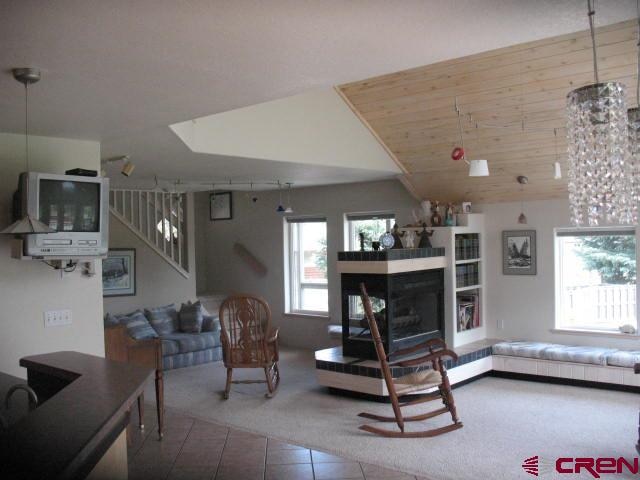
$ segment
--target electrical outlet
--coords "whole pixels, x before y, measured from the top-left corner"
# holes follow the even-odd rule
[[[45,327],[52,327],[68,325],[72,324],[72,310],[54,310],[50,311],[44,311],[44,319]]]

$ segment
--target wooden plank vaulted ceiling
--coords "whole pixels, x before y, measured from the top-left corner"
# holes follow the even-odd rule
[[[566,94],[577,87],[594,82],[590,32],[585,31],[517,45],[368,79],[339,86],[337,90],[384,145],[406,173],[401,180],[419,198],[444,201],[494,202],[561,198],[567,196],[566,128]],[[600,81],[616,80],[626,85],[628,106],[635,106],[638,28],[635,20],[598,28],[596,32]],[[468,159],[488,159],[490,177],[468,177],[468,167],[463,161],[451,161],[452,148],[460,144],[455,104],[456,98],[463,117],[463,133]],[[554,128],[557,129],[557,150],[563,173],[562,180],[554,180],[552,167],[555,160]],[[527,175],[530,183],[522,188],[515,179],[519,175]]]

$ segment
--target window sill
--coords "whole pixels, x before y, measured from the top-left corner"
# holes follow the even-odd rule
[[[285,312],[282,316],[291,317],[306,318],[310,319],[323,320],[330,320],[330,316],[327,314],[314,313],[296,312]]]
[[[640,337],[639,333],[629,334],[620,332],[612,331],[591,330],[581,329],[553,328],[555,329],[550,329],[550,332],[558,334],[571,335],[579,335],[601,337],[626,338],[634,340],[638,340]]]

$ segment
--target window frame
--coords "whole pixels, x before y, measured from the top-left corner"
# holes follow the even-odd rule
[[[387,231],[391,231],[393,225],[396,221],[396,215],[394,212],[386,211],[377,211],[373,212],[358,212],[346,213],[344,214],[345,236],[344,242],[345,250],[350,251],[355,251],[359,250],[359,244],[351,245],[352,240],[357,241],[355,240],[356,234],[353,227],[353,222],[364,220],[373,220],[382,219],[386,220]]]
[[[358,251],[359,247],[353,223],[357,221],[370,220],[386,220],[386,231],[391,231],[394,223],[396,223],[396,216],[395,212],[385,211],[386,212],[377,211],[373,212],[360,212],[344,213],[344,226],[345,238],[344,240],[345,250],[350,251]],[[349,320],[356,314],[357,308],[357,299],[353,298],[349,298]],[[353,240],[355,244],[351,244]]]
[[[299,239],[294,238],[296,234],[295,229],[291,226],[301,223],[324,223],[328,241],[328,222],[325,216],[317,215],[312,216],[292,217],[287,217],[283,218],[284,240],[285,306],[285,314],[298,315],[320,316],[325,317],[329,317],[329,301],[327,301],[327,310],[307,310],[293,307],[300,302],[301,294],[303,289],[321,289],[327,291],[327,297],[329,297],[329,279],[327,274],[327,283],[308,282],[300,281],[300,269],[302,265],[295,261],[300,255],[294,255],[294,244],[299,243]]]
[[[560,242],[562,237],[587,235],[593,232],[601,235],[607,233],[611,233],[611,235],[622,234],[631,232],[635,238],[636,254],[636,273],[640,264],[640,228],[632,226],[603,226],[601,227],[555,228],[553,232],[554,260],[554,326],[553,331],[587,334],[618,335],[630,335],[621,333],[618,328],[600,328],[589,326],[580,327],[563,324],[562,313],[563,309],[562,298],[563,291],[562,274],[562,263]],[[638,279],[636,276],[635,292],[636,304],[636,314],[635,323],[630,323],[635,327],[637,336],[640,323],[640,301],[640,291]]]

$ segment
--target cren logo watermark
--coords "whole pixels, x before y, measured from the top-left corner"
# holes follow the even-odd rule
[[[625,473],[638,474],[640,471],[640,459],[637,458],[627,459],[623,457],[603,457],[599,458],[587,457],[561,457],[556,459],[553,463],[542,460],[539,456],[533,456],[524,460],[522,464],[523,471],[531,475],[537,477],[546,471],[550,471],[552,466],[558,474],[576,474],[589,473],[593,478],[600,479],[602,474],[620,474]]]

